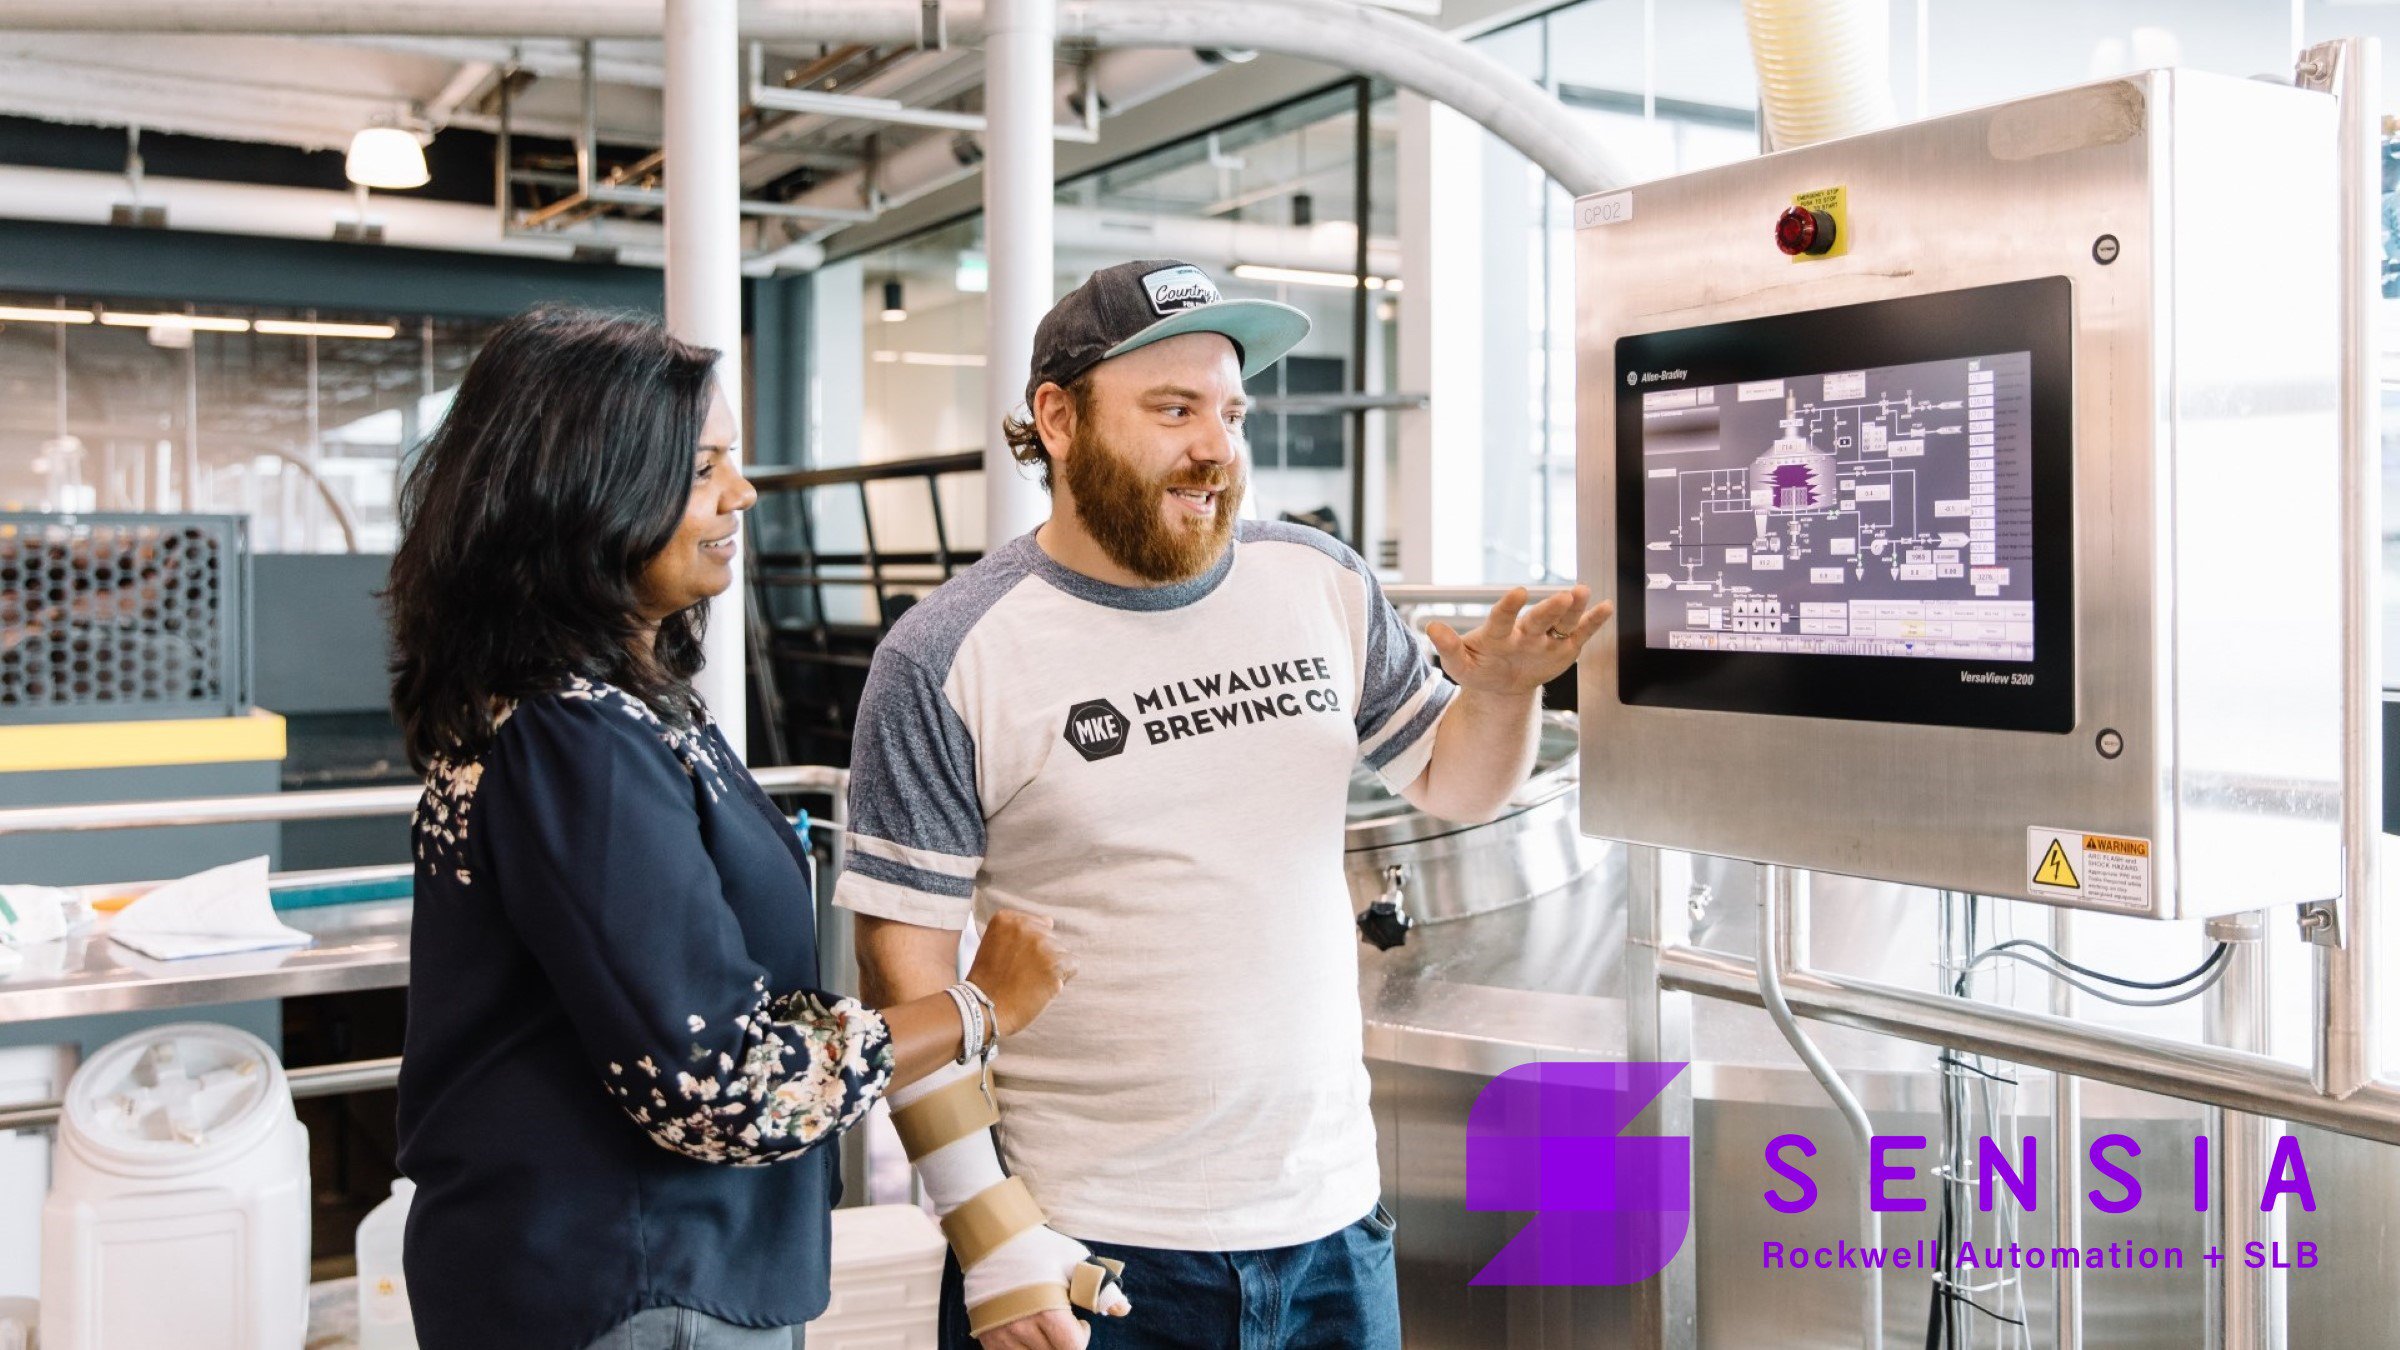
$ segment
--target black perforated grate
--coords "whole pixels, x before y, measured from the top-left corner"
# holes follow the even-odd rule
[[[245,523],[238,517],[135,515],[46,516],[0,514],[0,723],[238,714],[248,710]]]

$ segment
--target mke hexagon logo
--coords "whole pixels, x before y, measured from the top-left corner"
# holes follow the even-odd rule
[[[1112,704],[1103,698],[1076,703],[1070,710],[1065,731],[1066,740],[1088,761],[1095,761],[1121,754],[1128,743],[1129,720]]]

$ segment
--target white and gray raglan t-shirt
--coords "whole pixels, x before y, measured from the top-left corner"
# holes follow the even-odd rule
[[[1342,857],[1348,780],[1361,758],[1397,790],[1428,764],[1436,725],[1455,693],[1354,552],[1311,527],[1245,521],[1216,567],[1192,581],[1143,590],[1110,586],[1062,567],[1028,535],[1007,544],[912,608],[877,650],[854,741],[849,856],[835,902],[859,913],[949,929],[1006,909],[1049,916],[1080,973],[996,1061],[1003,1155],[1065,1234],[1177,1250],[1247,1250],[1315,1240],[1361,1218],[1380,1190],[1357,986],[1357,945]]]

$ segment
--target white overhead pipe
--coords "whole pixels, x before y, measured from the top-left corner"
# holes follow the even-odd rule
[[[345,44],[367,49],[389,51],[463,63],[511,67],[545,78],[581,78],[584,58],[578,43],[551,41],[503,41],[486,38],[467,40],[408,37],[358,38]],[[663,87],[664,72],[654,52],[627,55],[622,47],[596,54],[592,65],[601,82],[654,89]]]
[[[794,198],[806,205],[845,207],[875,205],[888,210],[967,179],[980,168],[984,156],[983,139],[970,133],[935,132],[904,143],[880,159],[870,174],[865,168],[837,175]],[[1130,49],[1106,53],[1093,62],[1087,76],[1070,73],[1057,77],[1055,119],[1062,124],[1083,121],[1086,90],[1098,95],[1099,114],[1106,116],[1137,107],[1191,83],[1225,65],[1246,62],[1256,54]],[[820,116],[812,119],[817,126],[837,119]]]
[[[668,327],[678,338],[719,351],[718,380],[738,419],[743,402],[740,270],[741,236],[738,122],[741,64],[735,0],[666,0],[664,131],[667,250],[666,301]],[[712,601],[705,641],[705,667],[696,681],[700,694],[735,753],[746,757],[746,609],[742,567],[734,568],[732,587]],[[754,539],[744,538],[741,549],[754,547]]]
[[[904,143],[869,166],[841,173],[794,196],[794,204],[845,209],[865,207],[894,208],[973,176],[986,157],[982,137],[966,132],[938,131]]]
[[[1496,60],[1413,19],[1340,0],[1062,0],[1057,6],[1057,39],[1105,48],[1248,49],[1299,57],[1382,79],[1446,105],[1492,131],[1578,196],[1626,182],[1625,170],[1563,105]],[[657,0],[412,0],[407,6],[365,6],[336,0],[56,0],[0,0],[0,30],[629,38],[655,37],[661,19]],[[912,44],[921,40],[925,9],[919,0],[749,0],[741,5],[741,31],[751,40]],[[952,41],[973,42],[984,36],[990,7],[972,0],[950,0],[940,10]]]
[[[1094,60],[1080,78],[1072,75],[1060,81],[1058,117],[1062,123],[1084,120],[1086,90],[1096,96],[1101,116],[1118,115],[1186,86],[1230,64],[1243,64],[1255,59],[1256,51],[1124,48],[1103,53]]]
[[[1619,186],[1630,178],[1623,166],[1599,145],[1597,135],[1562,104],[1495,59],[1416,20],[1342,0],[1062,0],[1059,27],[1061,37],[1110,48],[1252,49],[1303,58],[1390,82],[1452,108],[1488,130],[1540,166],[1575,196]],[[5,26],[6,0],[0,0],[0,26]]]
[[[621,262],[655,267],[664,263],[664,239],[656,226],[618,221],[606,236],[569,232],[532,238],[499,234],[492,206],[435,201],[399,194],[376,194],[369,197],[368,220],[380,224],[387,245],[567,260],[579,244],[618,247]],[[143,201],[166,208],[169,227],[181,231],[324,240],[333,239],[336,224],[358,220],[357,202],[350,192],[143,176]],[[0,218],[106,225],[128,187],[121,173],[0,166]]]
[[[614,221],[550,233],[498,232],[493,207],[378,193],[369,198],[367,220],[381,227],[385,245],[566,261],[582,246],[614,249],[620,264],[660,268],[666,261],[665,233],[654,222]],[[141,185],[144,203],[164,207],[170,228],[180,231],[319,240],[334,239],[336,224],[357,222],[358,208],[354,193],[144,175]],[[121,174],[0,165],[0,218],[104,226],[126,194],[126,178]],[[824,248],[805,241],[742,262],[744,274],[765,276],[778,268],[808,271],[822,264]]]
[[[105,69],[34,54],[0,53],[0,111],[57,122],[122,126],[132,122],[152,131],[279,143],[315,150],[344,148],[358,129],[401,114],[407,102],[395,96],[214,80],[197,73]]]
[[[1355,264],[1355,234],[1349,222],[1331,221],[1307,228],[1258,222],[1062,207],[1056,213],[1054,232],[1057,250],[1101,254],[1117,258],[1172,257],[1213,264],[1247,263],[1350,275]],[[1399,247],[1391,241],[1369,238],[1370,273],[1387,278],[1399,275]]]
[[[990,281],[986,308],[985,537],[991,550],[1040,524],[1047,512],[1046,494],[1014,459],[1001,423],[1017,409],[1031,364],[1035,328],[1054,300],[1053,216],[1055,187],[1053,112],[1056,96],[1056,0],[990,0],[985,16],[985,232]]]
[[[1349,222],[1327,222],[1308,228],[1244,221],[1212,220],[1060,205],[1054,214],[1054,244],[1063,276],[1085,256],[1116,261],[1139,257],[1180,257],[1214,268],[1242,262],[1349,276],[1356,260]],[[902,272],[949,272],[959,257],[957,249],[919,243],[889,261]],[[1377,277],[1397,277],[1401,252],[1394,239],[1369,239],[1369,272]]]

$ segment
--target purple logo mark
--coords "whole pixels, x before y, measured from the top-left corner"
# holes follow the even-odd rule
[[[1621,1133],[1687,1066],[1682,1062],[1541,1062],[1510,1069],[1483,1088],[1470,1112],[1466,1144],[1466,1208],[1471,1211],[1533,1211],[1534,1217],[1470,1283],[1474,1285],[1614,1286],[1638,1283],[1661,1271],[1680,1249],[1689,1231],[1691,1212],[1691,1141],[1680,1137],[1625,1136]]]

